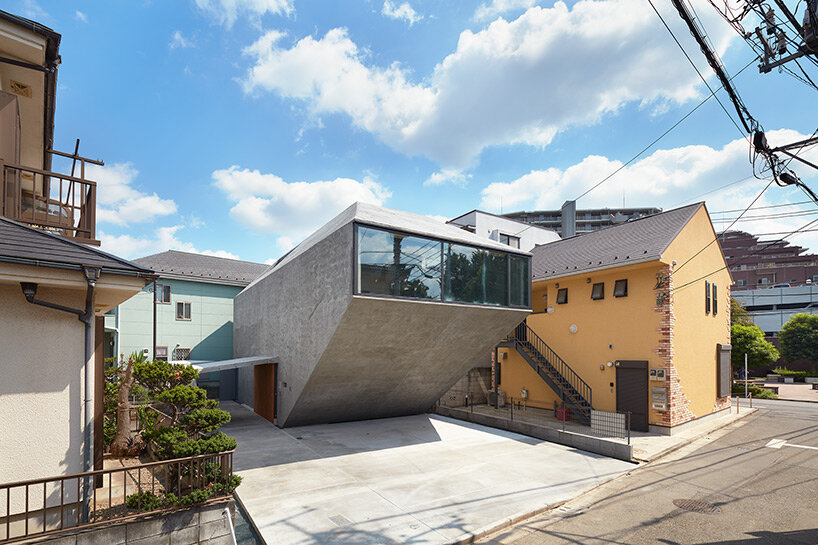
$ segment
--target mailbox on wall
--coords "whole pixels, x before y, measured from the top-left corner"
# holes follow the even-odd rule
[[[668,392],[667,388],[661,387],[651,387],[651,409],[657,410],[666,411],[668,406],[667,404],[668,400]]]

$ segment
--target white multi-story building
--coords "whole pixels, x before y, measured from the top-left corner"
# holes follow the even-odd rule
[[[480,237],[496,241],[524,251],[530,251],[536,246],[560,240],[560,236],[553,230],[477,210],[472,211],[450,220],[448,223],[462,228]]]

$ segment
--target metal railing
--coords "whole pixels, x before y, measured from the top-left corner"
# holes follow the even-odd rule
[[[525,347],[533,349],[534,353],[532,356],[540,356],[536,358],[546,372],[556,376],[556,382],[563,388],[564,392],[556,392],[560,394],[564,393],[570,397],[574,395],[581,397],[577,401],[585,401],[589,409],[592,405],[592,389],[566,362],[543,341],[524,321],[519,324],[508,338]]]
[[[51,154],[79,161],[79,177],[8,162],[0,159],[0,215],[7,218],[51,231],[80,242],[97,244],[95,228],[96,218],[96,183],[85,178],[85,163],[100,165],[104,163],[75,155],[71,155],[51,150]]]
[[[0,484],[0,516],[0,539],[0,543],[7,543],[70,529],[79,529],[168,509],[213,498],[230,497],[233,487],[233,450],[224,452],[53,477]],[[207,491],[197,497],[188,496],[188,501],[178,501],[197,490]],[[83,486],[93,479],[102,486]],[[87,496],[83,496],[85,489],[90,491]]]

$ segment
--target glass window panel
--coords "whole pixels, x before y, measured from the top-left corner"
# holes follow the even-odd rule
[[[604,283],[595,283],[592,287],[592,291],[591,298],[594,300],[599,300],[604,299]]]
[[[626,297],[628,294],[628,284],[627,279],[621,279],[615,281],[614,293],[614,297]]]
[[[568,300],[568,289],[566,288],[559,288],[557,294],[557,304],[566,304]]]
[[[440,260],[441,242],[424,238],[392,233],[374,228],[358,226],[358,292],[362,294],[373,294],[432,299],[439,299],[441,291],[441,265]]]
[[[507,255],[462,245],[446,243],[445,297],[447,301],[500,305],[508,305],[508,272]]]
[[[528,267],[529,263],[529,259],[521,256],[509,256],[510,264],[510,299],[509,304],[512,306],[529,307],[529,292],[531,283],[530,280]]]

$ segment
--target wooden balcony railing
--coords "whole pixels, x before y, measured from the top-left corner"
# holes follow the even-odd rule
[[[79,161],[79,176],[69,175],[8,162],[0,160],[0,214],[4,217],[55,233],[69,239],[88,244],[99,245],[96,235],[96,182],[85,179],[85,163],[103,165],[102,162],[51,150],[51,154]]]

